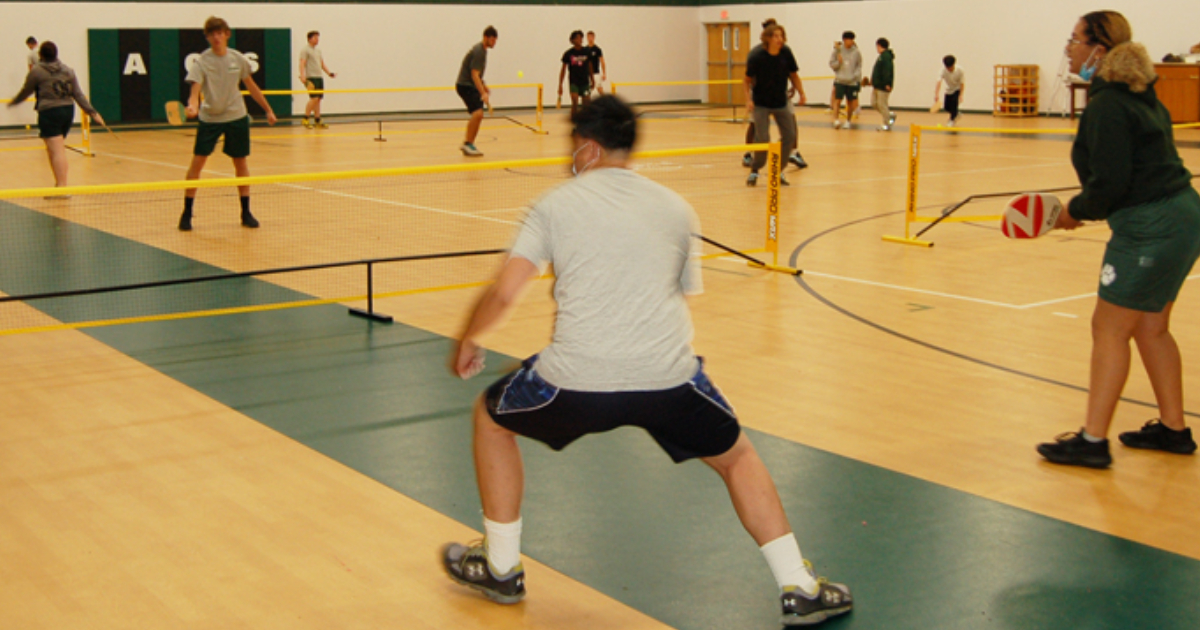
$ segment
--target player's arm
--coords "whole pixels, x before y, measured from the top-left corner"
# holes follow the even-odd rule
[[[196,118],[199,112],[201,85],[199,82],[192,82],[191,84],[189,96],[185,114],[187,118]]]
[[[746,75],[743,80],[743,84],[745,95],[745,105],[747,113],[748,114],[752,113],[754,108],[752,92],[753,92],[754,82],[754,76]]]
[[[807,101],[806,96],[802,83],[802,81],[797,72],[793,71],[789,76],[790,81],[799,97],[798,104],[804,105]]]
[[[35,79],[32,70],[27,75],[25,82],[19,92],[13,97],[8,105],[11,108],[21,103],[36,92],[37,80]]]
[[[602,54],[599,58],[599,62],[601,71],[601,80],[603,81],[607,80],[607,71],[605,58]]]
[[[936,103],[939,98],[941,89],[942,79],[939,78],[935,84],[935,91],[934,102]]]
[[[267,116],[268,124],[273,125],[277,120],[275,115],[266,98],[251,76],[248,75],[242,80],[246,88],[250,93],[251,97],[263,108]]]
[[[558,95],[562,96],[563,92],[563,83],[565,76],[567,72],[567,63],[564,62],[561,66],[560,71],[560,75],[558,81]]]
[[[305,76],[306,60],[306,53],[302,52],[299,58],[298,64],[299,74],[299,80],[302,85],[306,83],[307,76]]]
[[[483,101],[490,104],[490,94],[483,80],[479,70],[473,69],[471,71],[472,80],[476,88],[481,95]]]
[[[509,259],[499,273],[496,279],[483,294],[475,306],[459,339],[453,359],[452,371],[462,378],[471,378],[483,368],[483,351],[478,342],[479,337],[495,328],[503,321],[516,305],[525,288],[539,275],[539,269],[534,263],[522,257],[514,256]]]
[[[328,69],[323,60],[322,59],[321,65],[322,69],[326,74],[332,78],[336,77],[335,73],[334,73]]]

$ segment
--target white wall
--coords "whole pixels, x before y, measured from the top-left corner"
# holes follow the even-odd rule
[[[500,29],[499,45],[489,54],[488,83],[539,82],[546,84],[546,103],[552,108],[561,52],[569,46],[567,36],[572,29],[596,30],[614,80],[623,81],[702,79],[707,46],[702,23],[721,21],[721,11],[728,11],[729,21],[750,21],[754,38],[763,19],[776,16],[786,27],[803,75],[828,75],[828,55],[833,41],[846,29],[856,31],[868,73],[874,58],[874,39],[888,36],[896,53],[896,87],[891,104],[902,107],[929,107],[943,54],[956,54],[966,75],[965,108],[991,110],[991,80],[994,64],[1034,63],[1042,67],[1042,109],[1048,110],[1063,46],[1078,16],[1097,5],[1079,0],[1008,0],[879,0],[863,2],[818,2],[682,7],[294,4],[1,3],[0,40],[8,52],[0,56],[0,94],[10,96],[18,90],[25,74],[23,41],[29,35],[59,43],[61,58],[76,70],[87,90],[87,28],[198,28],[208,15],[220,15],[236,26],[292,28],[294,57],[307,30],[320,29],[328,66],[340,75],[326,85],[331,89],[447,85],[453,82],[463,55],[488,23]],[[1200,6],[1193,0],[1111,0],[1104,6],[1121,11],[1133,22],[1136,40],[1145,43],[1156,60],[1168,52],[1181,52],[1200,40]],[[327,113],[459,108],[460,104],[452,92],[401,95],[346,95],[327,98],[324,109]],[[630,88],[622,93],[635,100],[701,99],[702,88],[671,88]],[[33,122],[31,107],[0,109],[0,126]],[[532,92],[506,94],[501,90],[495,97],[496,106],[532,105]],[[816,101],[826,101],[828,84],[822,83],[809,94]],[[292,111],[302,112],[303,99],[295,98]]]
[[[329,89],[440,86],[453,85],[464,54],[490,23],[500,31],[497,47],[491,51],[485,78],[489,84],[528,82],[546,84],[546,104],[553,109],[561,55],[570,46],[568,35],[574,29],[597,31],[597,44],[603,48],[612,79],[629,81],[693,79],[696,71],[696,51],[702,36],[692,7],[388,5],[338,4],[206,4],[94,3],[0,3],[0,41],[7,52],[0,56],[0,94],[7,98],[18,92],[26,73],[24,40],[31,35],[58,43],[62,61],[76,70],[86,92],[88,88],[87,37],[88,28],[199,28],[210,14],[223,17],[234,27],[292,28],[294,57],[298,57],[307,30],[320,30],[327,66],[339,76],[325,84]],[[452,91],[398,95],[330,95],[323,106],[325,113],[461,108],[461,102]],[[496,107],[534,104],[534,91],[525,90],[518,93],[499,90],[492,101]],[[29,105],[9,110],[0,107],[0,126],[36,121]],[[637,98],[693,98],[679,89],[639,93]],[[302,113],[305,99],[293,98],[293,112]]]
[[[789,4],[750,4],[703,7],[698,10],[700,22],[718,22],[722,11],[727,11],[730,21],[750,22],[754,38],[760,31],[759,26],[766,17],[775,17],[787,30],[789,42],[804,75],[829,75],[828,59],[834,42],[846,30],[855,31],[864,59],[864,72],[868,77],[876,56],[874,41],[881,36],[889,39],[896,55],[896,82],[891,102],[893,106],[926,108],[932,103],[934,86],[942,69],[941,58],[948,53],[957,57],[966,79],[964,108],[991,111],[993,66],[999,64],[1035,64],[1040,66],[1042,111],[1051,111],[1055,105],[1050,102],[1065,43],[1080,15],[1093,10],[1110,9],[1122,12],[1132,23],[1135,40],[1146,45],[1152,58],[1159,61],[1168,52],[1183,53],[1200,40],[1200,4],[1193,0],[1107,0],[1101,3],[1072,0],[881,0],[861,2],[812,2]],[[828,102],[828,83],[823,82],[808,97],[818,102]],[[702,71],[706,44],[700,41],[696,73]]]

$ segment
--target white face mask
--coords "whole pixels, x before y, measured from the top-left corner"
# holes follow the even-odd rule
[[[1091,81],[1097,71],[1099,63],[1098,60],[1095,64],[1088,66],[1089,62],[1091,62],[1095,55],[1096,50],[1094,48],[1089,56],[1082,65],[1078,75],[1084,81]]]
[[[571,169],[572,175],[577,177],[588,170],[600,159],[599,150],[595,158],[586,163],[582,169],[577,169],[576,160],[578,154],[590,145],[594,145],[596,143],[589,141],[575,150],[572,156],[572,162]]]

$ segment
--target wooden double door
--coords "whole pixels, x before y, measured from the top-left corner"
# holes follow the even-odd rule
[[[753,44],[750,39],[750,23],[726,23],[706,24],[708,48],[707,61],[707,80],[734,80],[741,81],[745,75],[747,55]],[[744,105],[745,99],[744,90],[740,84],[719,84],[708,86],[708,102],[714,104]]]

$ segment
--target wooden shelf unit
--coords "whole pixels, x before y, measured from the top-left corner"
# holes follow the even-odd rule
[[[1020,117],[1030,117],[1039,115],[1039,92],[1040,86],[1039,65],[995,65],[994,70],[994,107],[993,112],[995,116]]]

